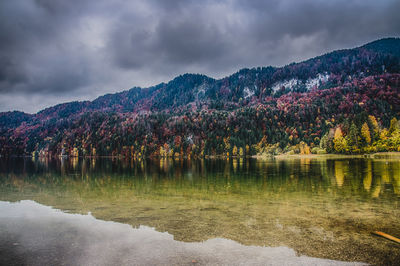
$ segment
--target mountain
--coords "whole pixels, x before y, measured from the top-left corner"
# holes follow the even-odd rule
[[[263,67],[241,70],[227,77],[218,80],[199,74],[185,74],[177,77],[169,82],[146,88],[135,87],[123,92],[101,96],[93,101],[73,102],[56,105],[31,115],[20,112],[0,113],[0,152],[3,156],[39,154],[44,157],[58,155],[63,151],[72,156],[87,155],[162,156],[247,155],[288,152],[292,153],[325,152],[355,153],[394,150],[398,149],[397,139],[398,125],[396,121],[400,114],[400,38],[388,38],[375,41],[357,48],[339,50],[298,63],[293,63],[283,67]]]

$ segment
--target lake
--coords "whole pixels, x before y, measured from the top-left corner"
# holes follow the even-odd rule
[[[292,264],[323,265],[356,263],[395,264],[400,261],[400,244],[371,234],[378,230],[400,238],[400,160],[388,157],[379,159],[317,157],[313,158],[246,159],[182,160],[163,159],[159,160],[91,159],[74,158],[55,160],[28,158],[0,159],[0,264],[19,265],[68,264],[103,265],[128,264],[190,265],[207,264],[269,264],[273,265]]]

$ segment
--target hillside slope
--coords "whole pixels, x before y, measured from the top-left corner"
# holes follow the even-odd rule
[[[213,155],[252,155],[258,153],[302,152],[306,153],[310,151],[353,153],[398,149],[397,138],[398,124],[395,120],[400,114],[400,38],[389,38],[376,41],[357,48],[336,51],[299,63],[294,63],[280,68],[270,67],[243,69],[228,77],[218,80],[200,74],[184,74],[169,82],[146,88],[135,88],[115,94],[104,95],[92,101],[66,103],[51,107],[32,115],[19,112],[0,113],[0,154],[5,156],[29,154],[40,154],[44,156],[58,155],[64,152],[69,155],[177,156],[188,155],[196,156]]]

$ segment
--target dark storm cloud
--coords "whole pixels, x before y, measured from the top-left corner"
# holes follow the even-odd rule
[[[204,71],[213,76],[218,76],[234,71],[239,67],[261,65],[282,65],[335,49],[356,46],[380,37],[398,35],[400,26],[399,17],[396,13],[400,6],[396,1],[310,1],[291,1],[153,1],[152,8],[158,13],[154,22],[136,27],[124,18],[123,26],[115,28],[113,33],[116,37],[111,40],[109,47],[113,54],[114,61],[119,67],[136,69],[150,68],[168,72],[168,65],[184,73],[186,69]]]
[[[36,91],[51,93],[58,91],[67,91],[77,89],[87,81],[88,74],[86,70],[88,65],[81,65],[80,60],[85,56],[76,51],[71,51],[70,46],[71,29],[77,25],[73,21],[75,7],[72,0],[69,5],[59,3],[68,1],[41,1],[1,1],[0,8],[0,92],[22,92],[31,93]]]
[[[32,112],[49,105],[73,99],[92,99],[96,96],[137,85],[146,86],[171,79],[176,75],[187,72],[203,73],[215,77],[227,75],[243,67],[274,65],[279,66],[311,57],[336,49],[349,48],[383,37],[400,35],[400,2],[396,0],[379,1],[359,0],[338,0],[334,1],[310,0],[273,0],[269,1],[209,0],[200,1],[188,0],[111,1],[105,0],[92,1],[86,0],[28,0],[24,1],[4,0],[0,2],[0,111],[19,109]]]

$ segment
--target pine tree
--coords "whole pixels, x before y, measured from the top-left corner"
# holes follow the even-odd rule
[[[358,131],[357,127],[353,122],[350,127],[348,138],[348,143],[351,147],[352,146],[358,147]]]
[[[321,138],[320,144],[320,148],[325,150],[325,151],[329,153],[335,151],[333,150],[334,148],[333,141],[331,137],[330,138],[328,133]]]

